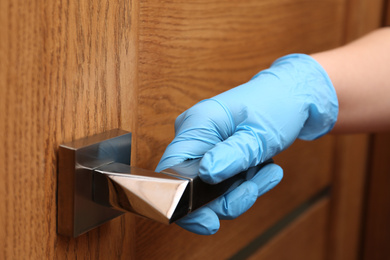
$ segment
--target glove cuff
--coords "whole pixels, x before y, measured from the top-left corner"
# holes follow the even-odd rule
[[[293,90],[305,100],[305,109],[307,109],[308,115],[303,127],[299,133],[298,138],[304,140],[314,140],[330,132],[334,126],[337,120],[339,106],[336,92],[328,75],[324,68],[314,59],[310,56],[305,54],[291,54],[278,59],[272,64],[271,68],[282,66],[295,75],[294,78],[297,81],[295,86],[297,89]]]

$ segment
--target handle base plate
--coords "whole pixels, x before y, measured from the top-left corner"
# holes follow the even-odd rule
[[[59,149],[58,188],[58,218],[57,229],[59,234],[67,236],[76,237],[106,222],[123,214],[123,212],[104,206],[94,202],[93,179],[94,178],[93,169],[97,168],[109,163],[116,162],[130,165],[131,141],[131,133],[119,129],[115,129],[104,133],[81,139],[61,145]]]

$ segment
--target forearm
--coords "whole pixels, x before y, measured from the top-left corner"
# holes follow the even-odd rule
[[[325,68],[336,90],[339,101],[339,116],[332,133],[339,133],[373,132],[377,131],[390,130],[390,28],[384,28],[373,32],[358,40],[342,47],[328,51],[311,55]]]

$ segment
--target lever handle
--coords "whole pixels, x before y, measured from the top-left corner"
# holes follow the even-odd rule
[[[124,211],[130,212],[165,224],[169,224],[189,213],[190,205],[190,193],[191,195],[190,182],[188,179],[174,177],[169,175],[114,162],[94,170],[96,174],[94,178],[94,201],[102,205]]]
[[[58,233],[75,237],[101,224],[126,212],[130,212],[162,223],[169,224],[183,217],[189,213],[199,208],[241,184],[245,180],[252,178],[266,163],[253,167],[230,178],[218,184],[213,185],[203,182],[198,175],[200,159],[186,161],[163,171],[159,173],[152,171],[130,166],[131,134],[122,130],[117,129],[101,134],[79,140],[60,146],[59,153],[58,198]]]

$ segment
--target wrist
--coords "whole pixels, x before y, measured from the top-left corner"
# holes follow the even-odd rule
[[[311,56],[304,54],[290,54],[276,60],[271,66],[271,71],[274,67],[277,70],[283,69],[282,71],[288,75],[288,79],[295,83],[290,85],[295,89],[292,90],[297,96],[303,100],[303,108],[307,113],[307,118],[298,136],[298,138],[305,140],[312,140],[320,137],[331,131],[337,121],[338,111],[338,101],[336,92],[331,80],[324,68],[313,58]]]

